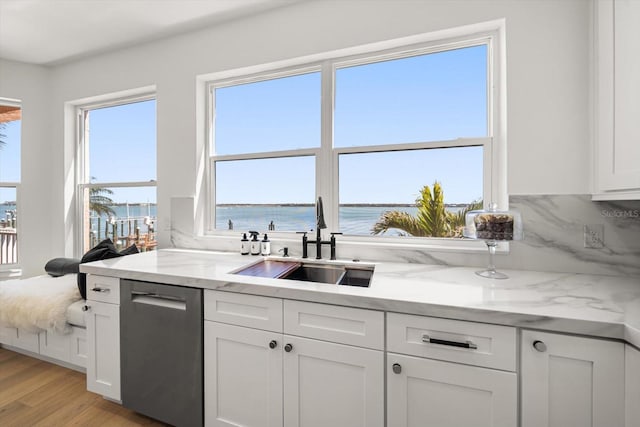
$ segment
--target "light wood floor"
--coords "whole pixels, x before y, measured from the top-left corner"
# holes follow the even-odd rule
[[[20,354],[0,347],[0,426],[7,427],[44,426],[48,427],[59,426],[159,426],[166,425],[126,409],[115,403],[106,400],[98,395],[87,391],[85,374]]]

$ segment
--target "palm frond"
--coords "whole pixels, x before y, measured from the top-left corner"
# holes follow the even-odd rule
[[[424,186],[420,192],[420,196],[416,201],[418,208],[417,218],[421,226],[426,232],[426,236],[437,237],[445,237],[450,234],[451,229],[447,221],[446,209],[444,202],[444,195],[440,183],[436,181],[433,185],[433,195],[429,186]]]
[[[371,229],[371,235],[377,235],[385,233],[390,229],[400,229],[412,236],[425,236],[424,230],[423,230],[418,222],[417,218],[405,212],[397,211],[385,211]]]
[[[6,146],[6,139],[5,141],[6,135],[3,131],[6,129],[6,123],[0,123],[0,150],[5,144]]]
[[[478,210],[483,208],[483,203],[482,199],[474,201],[467,205],[462,209],[455,213],[447,212],[448,216],[448,220],[452,230],[453,237],[462,237],[463,233],[462,232],[466,224],[465,222],[467,213],[473,210]]]
[[[89,189],[89,210],[100,216],[104,215],[107,216],[115,216],[115,211],[112,209],[113,201],[109,196],[115,193],[110,188],[97,187],[93,187]]]

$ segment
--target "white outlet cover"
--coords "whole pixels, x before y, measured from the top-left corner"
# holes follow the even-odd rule
[[[587,225],[584,225],[584,248],[593,248],[598,249],[604,247],[604,224],[591,224]]]

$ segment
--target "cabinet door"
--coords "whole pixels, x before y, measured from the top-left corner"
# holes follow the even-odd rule
[[[284,427],[382,427],[384,423],[384,400],[383,351],[374,350],[284,335],[284,351]]]
[[[517,425],[517,377],[515,373],[453,363],[388,353],[387,358],[387,425],[395,427],[470,427],[512,427]]]
[[[121,400],[120,373],[120,328],[119,309],[118,305],[87,300],[87,304],[89,308],[86,315],[87,327],[87,389],[117,401]]]
[[[604,427],[624,426],[624,347],[622,343],[550,333],[523,331],[521,344],[522,418],[522,427],[542,427],[546,426],[579,427],[585,426]]]
[[[208,321],[204,321],[204,395],[205,426],[282,427],[282,334]]]
[[[640,351],[627,344],[625,347],[625,399],[626,427],[640,427]]]
[[[640,37],[640,2],[633,0],[602,0],[595,3],[597,14],[597,56],[598,60],[597,75],[597,102],[598,126],[595,156],[595,165],[597,169],[596,192],[595,199],[640,199],[640,145],[638,141],[640,137],[640,127],[637,120],[640,115]]]

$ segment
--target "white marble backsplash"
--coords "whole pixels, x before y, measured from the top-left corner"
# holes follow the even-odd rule
[[[559,271],[583,273],[621,275],[640,275],[640,201],[612,202],[595,202],[587,195],[537,195],[533,196],[510,196],[510,206],[521,211],[525,228],[525,240],[515,243],[508,258],[512,268]],[[584,225],[593,225],[602,224],[604,228],[604,247],[599,249],[584,247]]]
[[[497,268],[625,276],[638,276],[640,282],[640,201],[614,202],[593,202],[589,195],[523,195],[510,197],[510,207],[521,211],[524,227],[524,240],[510,243],[510,253],[496,256]],[[365,244],[342,244],[338,242],[337,250],[339,258],[379,261],[481,267],[486,266],[487,256],[486,252],[470,253],[442,252],[423,248],[391,247],[380,248]],[[172,198],[171,209],[171,242],[173,247],[183,248],[237,251],[240,242],[230,239],[196,236],[194,224],[194,200],[189,197]],[[584,227],[588,224],[602,224],[604,228],[604,248],[584,248]],[[284,246],[288,246],[292,256],[300,256],[299,235],[287,240],[272,240],[272,252],[275,253]]]

